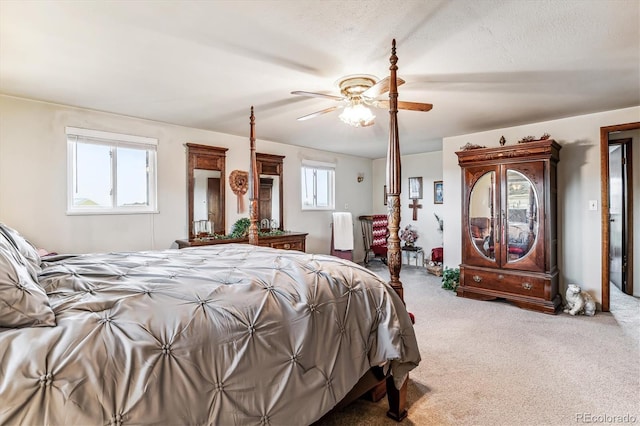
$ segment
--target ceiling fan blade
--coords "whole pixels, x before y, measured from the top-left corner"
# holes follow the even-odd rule
[[[319,111],[297,118],[298,121],[302,121],[310,119],[321,115],[327,113],[334,111],[342,107],[340,106],[333,106],[320,111]]]
[[[425,111],[423,112],[429,111],[433,108],[433,104],[413,102],[398,101],[398,109],[417,111]],[[374,106],[380,108],[389,108],[389,100],[380,100],[373,103]]]
[[[291,94],[303,96],[312,97],[325,98],[334,100],[341,101],[345,100],[345,98],[340,96],[333,95],[320,93],[303,91],[292,91]]]
[[[384,77],[386,78],[382,79],[361,94],[363,97],[372,99],[377,97],[389,91],[390,87],[389,81],[389,77]],[[400,86],[406,82],[400,78],[397,78],[397,85]]]
[[[426,112],[431,110],[433,107],[433,105],[428,103],[411,102],[403,101],[398,101],[398,108],[400,109],[416,111],[422,111]]]

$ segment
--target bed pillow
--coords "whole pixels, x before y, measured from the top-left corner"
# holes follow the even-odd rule
[[[25,259],[29,262],[32,276],[37,282],[37,276],[41,271],[41,258],[37,249],[16,230],[0,222],[0,231],[12,244]]]
[[[15,253],[7,249],[4,245],[0,245],[0,327],[11,328],[33,326],[56,326],[54,313],[50,306],[46,293],[32,277],[24,261],[18,258]]]

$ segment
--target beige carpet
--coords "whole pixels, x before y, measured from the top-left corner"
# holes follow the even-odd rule
[[[408,388],[408,418],[404,420],[403,425],[570,425],[590,423],[605,424],[640,423],[640,305],[636,299],[612,290],[612,313],[598,312],[594,317],[542,314],[521,309],[502,301],[483,302],[456,297],[454,293],[441,288],[441,279],[430,275],[422,268],[404,266],[401,273],[408,309],[416,315],[415,328],[423,362],[411,373]],[[387,407],[386,399],[378,403],[360,400],[323,420],[319,425],[396,425],[394,421],[385,417]],[[382,263],[374,261],[369,267],[388,280],[388,272]]]

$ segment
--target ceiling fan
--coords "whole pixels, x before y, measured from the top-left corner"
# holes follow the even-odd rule
[[[338,80],[336,84],[340,90],[342,96],[304,91],[294,91],[290,94],[304,96],[322,98],[339,101],[340,104],[300,117],[296,120],[302,121],[313,118],[323,114],[345,108],[339,118],[344,122],[355,127],[365,127],[374,124],[375,115],[366,106],[371,106],[379,108],[389,108],[389,100],[378,100],[377,98],[389,91],[389,76],[379,81],[375,76],[364,74],[346,76]],[[413,102],[398,101],[398,109],[417,111],[428,111],[432,109],[433,104]],[[398,77],[397,82],[398,87],[406,82]]]

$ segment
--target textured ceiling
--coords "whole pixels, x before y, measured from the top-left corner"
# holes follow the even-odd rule
[[[432,112],[400,111],[399,116],[401,150],[404,154],[440,150],[443,137],[606,110],[640,105],[640,2],[636,0],[496,1],[489,0],[423,1],[394,0],[346,1],[151,1],[125,2],[71,1],[0,1],[0,89],[2,93],[249,137],[248,115],[250,106],[255,105],[257,138],[374,158],[384,157],[388,136],[388,112],[376,108],[376,125],[365,128],[352,128],[340,122],[337,111],[303,122],[295,118],[335,105],[333,100],[291,96],[290,91],[301,90],[339,94],[334,82],[347,74],[366,73],[382,78],[388,75],[391,39],[398,40],[399,74],[407,83],[399,87],[399,100],[434,103]]]

